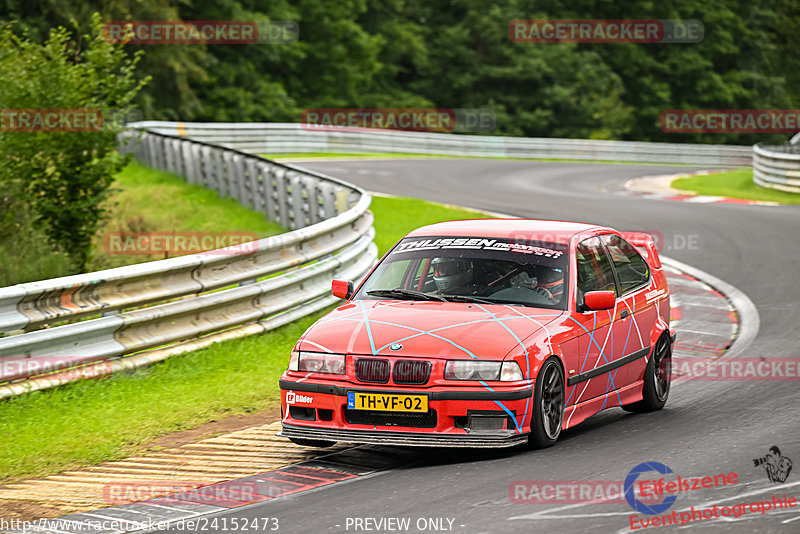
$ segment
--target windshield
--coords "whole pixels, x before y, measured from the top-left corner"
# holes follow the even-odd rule
[[[353,298],[358,299],[434,300],[491,304],[505,304],[560,309],[566,309],[567,295],[567,246],[549,242],[525,242],[500,238],[443,236],[406,238],[399,243],[371,274]]]

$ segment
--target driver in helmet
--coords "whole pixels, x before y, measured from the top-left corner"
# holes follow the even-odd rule
[[[470,295],[474,293],[473,274],[474,270],[472,261],[465,259],[441,257],[432,259],[433,277],[439,292],[443,294],[451,294]]]
[[[564,276],[562,271],[546,267],[541,267],[537,273],[537,282],[534,289],[539,293],[551,300],[554,303],[559,302],[562,298],[564,290]]]

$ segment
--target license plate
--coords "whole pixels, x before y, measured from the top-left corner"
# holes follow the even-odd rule
[[[410,395],[375,393],[359,392],[349,391],[347,394],[348,408],[358,410],[386,411],[393,412],[420,412],[424,413],[428,412],[428,397],[425,395]]]

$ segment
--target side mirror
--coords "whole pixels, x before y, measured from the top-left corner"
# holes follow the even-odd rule
[[[349,299],[353,292],[353,281],[336,280],[332,281],[331,291],[332,295],[338,298],[345,299]]]
[[[614,307],[616,298],[615,291],[590,291],[585,294],[584,299],[585,307],[593,311],[610,309]]]

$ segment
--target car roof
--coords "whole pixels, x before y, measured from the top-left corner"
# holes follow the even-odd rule
[[[439,236],[459,236],[505,238],[562,243],[568,243],[570,238],[576,234],[593,230],[609,231],[614,232],[611,228],[582,223],[561,221],[526,219],[476,219],[472,220],[461,220],[438,223],[421,227],[409,233],[406,237]]]

